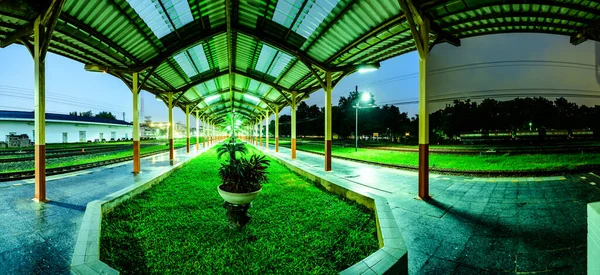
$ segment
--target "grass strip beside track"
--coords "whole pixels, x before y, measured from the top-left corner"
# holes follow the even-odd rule
[[[216,157],[216,149],[211,149],[190,162],[161,183],[133,199],[119,206],[105,216],[102,223],[101,260],[125,274],[153,273],[212,274],[336,274],[377,250],[376,230],[373,213],[362,207],[334,196],[307,182],[283,166],[272,160],[269,169],[269,183],[265,185],[250,209],[252,220],[242,231],[230,230],[227,225],[226,210],[222,208],[222,200],[217,192],[217,186],[221,183],[217,170],[221,163]],[[252,149],[251,153],[260,153]]]
[[[497,171],[510,172],[514,171],[521,172],[548,171],[566,172],[569,170],[573,170],[592,165],[600,165],[600,154],[596,153],[588,153],[584,154],[576,153],[567,153],[563,154],[532,154],[512,155],[508,154],[498,155],[469,155],[447,154],[430,154],[429,159],[430,168],[449,169],[460,171]],[[393,165],[405,165],[417,167],[418,163],[418,153],[408,152],[388,151],[360,148],[355,152],[355,147],[346,147],[332,146],[332,155],[346,158],[378,163]],[[324,146],[317,144],[298,143],[296,149],[309,152],[324,153]],[[289,143],[283,142],[281,146],[289,147]]]
[[[133,152],[130,146],[124,150],[122,150],[111,152],[105,152],[60,158],[47,159],[46,166],[47,169],[72,166],[109,160],[133,156]],[[20,162],[6,163],[0,163],[0,172],[7,173],[29,171],[34,169],[34,161],[18,161]],[[163,142],[165,140],[160,140],[158,145],[145,146],[140,148],[140,154],[145,154],[158,152],[168,150],[169,148],[168,144]],[[174,148],[178,149],[186,146],[185,139],[179,139],[174,141]],[[195,138],[191,144],[191,148],[195,147]]]

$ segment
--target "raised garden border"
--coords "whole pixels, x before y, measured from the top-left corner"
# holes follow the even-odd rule
[[[408,274],[408,252],[401,234],[388,202],[386,198],[368,192],[363,189],[359,189],[349,184],[342,186],[314,173],[306,171],[296,166],[289,161],[281,158],[264,149],[251,145],[297,174],[309,181],[322,186],[329,192],[342,196],[366,207],[374,211],[376,222],[377,236],[380,249],[370,255],[347,269],[340,272],[341,275],[367,274]]]
[[[341,186],[309,172],[305,171],[278,157],[258,148],[278,162],[307,180],[321,185],[330,192],[343,196],[368,208],[375,212],[378,242],[380,249],[340,273],[344,275],[363,274],[408,274],[408,252],[386,198],[360,190],[356,190],[350,186]],[[132,198],[162,181],[194,158],[177,164],[169,171],[146,182],[140,183],[127,187],[102,198],[88,203],[79,232],[71,264],[71,271],[75,274],[119,274],[119,272],[100,260],[100,242],[102,215],[111,210],[123,202]]]

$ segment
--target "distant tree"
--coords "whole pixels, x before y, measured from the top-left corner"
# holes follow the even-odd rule
[[[78,112],[76,111],[72,112],[69,112],[69,115],[72,116],[78,116]]]
[[[79,116],[86,117],[93,117],[93,115],[92,111],[89,111],[85,112],[81,112],[80,111]]]
[[[112,120],[116,120],[116,116],[109,112],[108,112],[103,111],[95,115],[96,118],[100,118]]]

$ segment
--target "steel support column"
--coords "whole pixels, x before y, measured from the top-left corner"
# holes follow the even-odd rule
[[[34,200],[41,202],[46,202],[46,184],[45,141],[45,52],[43,45],[49,38],[45,28],[41,23],[41,15],[34,21],[34,111],[34,118],[35,160],[35,195]]]
[[[418,187],[419,197],[424,200],[430,199],[429,188],[429,169],[428,165],[429,147],[429,117],[426,87],[426,69],[427,57],[429,53],[429,39],[430,23],[427,17],[420,15],[411,0],[398,0],[403,11],[412,34],[419,56],[419,134],[419,150]],[[418,23],[418,30],[416,25]]]
[[[199,149],[199,115],[199,111],[196,111],[195,122],[195,129],[196,143],[195,148],[197,152]]]
[[[190,116],[189,105],[186,105],[186,153],[190,154]]]
[[[269,113],[270,112],[266,111],[265,122],[265,147],[268,151],[269,149],[269,117]]]
[[[212,145],[213,140],[212,133],[212,124],[210,118],[208,121],[208,130],[207,128],[208,142],[209,146]]]
[[[429,115],[427,99],[426,78],[427,71],[426,69],[427,57],[429,52],[428,25],[427,23],[421,25],[419,31],[422,38],[423,46],[423,50],[419,60],[419,139],[419,170],[418,174],[419,190],[419,197],[422,199],[430,199],[429,190],[429,169],[428,165],[429,147]]]
[[[202,119],[202,147],[205,148],[206,148],[206,119]]]
[[[332,157],[331,153],[332,139],[332,77],[331,72],[325,72],[326,89],[325,90],[325,107],[324,105],[325,111],[325,171],[332,171]]]
[[[139,95],[140,91],[139,82],[139,73],[135,72],[137,73],[133,73],[132,78],[133,82],[132,83],[133,107],[133,153],[133,173],[136,174],[141,171],[140,144],[140,135],[139,112]]]
[[[263,139],[262,126],[261,124],[262,124],[261,122],[263,121],[259,121],[258,125],[259,129],[259,147],[262,147],[263,145],[263,141],[262,143]]]
[[[173,141],[174,136],[173,113],[173,92],[169,92],[168,95],[168,128],[169,150],[169,155],[170,163],[173,164],[174,160],[174,139]]]
[[[214,125],[212,121],[212,119],[210,123],[209,122],[210,135],[211,145],[215,143],[216,139],[215,141],[215,136]]]
[[[279,108],[277,105],[275,108],[275,152],[278,152],[279,142]]]
[[[294,90],[292,93],[291,106],[290,105],[291,120],[291,157],[292,159],[296,159],[296,116],[297,98],[297,94]]]

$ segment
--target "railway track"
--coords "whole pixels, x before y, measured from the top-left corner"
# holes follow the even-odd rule
[[[131,156],[125,157],[101,161],[83,164],[61,167],[52,168],[46,169],[46,176],[61,174],[83,170],[102,166],[131,160],[134,158]],[[0,182],[7,181],[20,180],[34,178],[35,174],[35,170],[26,170],[28,171],[6,172],[0,172]],[[150,153],[141,154],[141,158],[154,155],[170,151],[167,149],[163,150],[157,151]],[[177,147],[174,149],[178,149]]]
[[[46,148],[46,154],[60,152],[81,151],[82,149],[89,150],[94,150],[104,148],[113,148],[126,146],[130,147],[131,145],[124,144],[122,145],[109,145],[87,146],[75,147],[53,148]],[[24,155],[30,154],[34,154],[35,149],[19,149],[17,150],[0,150],[0,156],[6,156],[23,154]]]
[[[113,152],[125,150],[131,150],[131,145],[121,145],[117,146],[105,146],[94,148],[80,148],[65,150],[56,150],[48,152],[48,149],[46,152],[46,159],[50,159],[67,157],[78,156],[84,156],[90,154],[106,152]],[[32,151],[32,153],[17,153],[17,155],[27,155],[29,156],[9,157],[5,157],[7,158],[0,157],[0,163],[18,162],[25,161],[33,161],[35,158]],[[154,144],[141,144],[141,148],[153,145]]]

